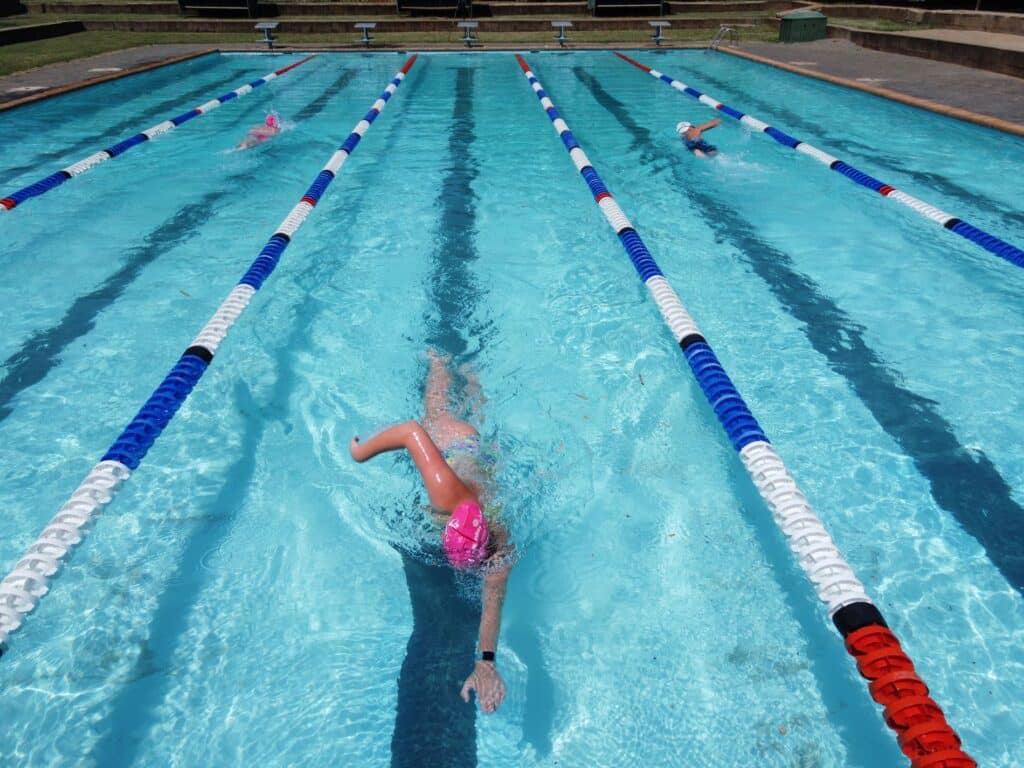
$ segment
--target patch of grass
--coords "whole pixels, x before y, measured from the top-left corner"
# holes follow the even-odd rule
[[[182,34],[111,32],[82,32],[76,34],[36,41],[6,45],[0,48],[0,76],[49,64],[142,45],[173,43],[210,44],[212,48],[217,42],[232,43],[254,42],[254,35],[214,34]]]

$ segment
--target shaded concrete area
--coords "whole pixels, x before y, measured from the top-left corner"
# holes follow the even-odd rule
[[[770,43],[743,43],[740,50],[801,70],[844,78],[873,92],[883,89],[1018,124],[1024,131],[1024,80],[1017,78],[949,63],[864,49],[847,40],[827,39],[813,42],[794,44]],[[960,34],[985,34],[971,31]]]

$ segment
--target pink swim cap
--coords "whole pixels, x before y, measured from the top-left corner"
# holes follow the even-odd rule
[[[278,119],[275,113],[271,113],[266,116],[265,123],[268,127],[276,127],[278,124]]]
[[[466,501],[456,507],[445,527],[442,538],[444,550],[450,563],[457,568],[466,569],[478,566],[484,559],[489,536],[488,525],[479,505],[473,501]]]

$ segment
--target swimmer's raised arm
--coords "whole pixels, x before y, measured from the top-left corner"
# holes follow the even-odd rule
[[[350,452],[354,460],[361,463],[383,452],[405,449],[409,452],[421,476],[432,505],[439,510],[451,513],[460,503],[469,500],[475,501],[474,496],[458,477],[448,464],[425,429],[415,419],[395,425],[364,441],[360,441],[359,437],[353,437],[350,443]]]
[[[717,118],[700,125],[696,126],[697,130],[702,132],[714,128],[721,124],[721,120]]]

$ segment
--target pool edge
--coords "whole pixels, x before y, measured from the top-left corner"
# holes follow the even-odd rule
[[[132,75],[196,58],[218,52],[218,48],[209,48],[131,67],[122,71],[64,85],[54,87],[38,93],[28,95],[24,97],[0,104],[0,112],[2,112],[32,103]]]

